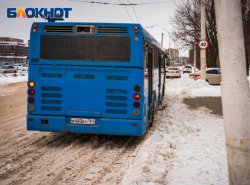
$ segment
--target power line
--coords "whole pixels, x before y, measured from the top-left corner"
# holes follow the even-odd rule
[[[125,9],[127,13],[130,18],[130,19],[133,24],[133,21],[128,11],[127,12],[127,8],[124,6]],[[119,0],[117,0],[121,3],[123,3]]]
[[[136,13],[134,9],[134,6],[132,6],[132,8],[134,12],[138,22],[140,23],[140,21],[139,21]],[[130,3],[130,4],[132,3],[128,1],[130,0],[126,0]]]
[[[120,2],[120,4],[114,3],[101,2],[89,1],[88,1],[72,0],[67,0],[69,1],[73,1],[85,3],[100,4],[108,5],[112,5],[127,6],[133,6],[140,5],[155,4],[159,4],[168,3],[177,2],[173,0],[161,2],[143,3],[138,4],[132,3],[127,4]]]
[[[161,25],[150,26],[144,27],[146,28],[150,28],[162,26],[169,25],[171,24],[165,24]]]

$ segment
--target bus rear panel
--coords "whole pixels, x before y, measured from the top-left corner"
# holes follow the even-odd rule
[[[144,52],[142,28],[139,24],[136,30],[134,24],[74,23],[34,23],[31,30],[28,85],[27,124],[27,130],[100,134],[125,135],[133,135],[142,136],[146,131],[147,127],[146,104],[144,88],[144,60],[143,56]],[[34,82],[34,86],[29,83]],[[134,32],[139,31],[138,35]],[[35,33],[32,29],[36,29]]]

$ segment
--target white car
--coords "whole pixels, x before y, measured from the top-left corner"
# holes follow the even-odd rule
[[[22,71],[28,71],[29,67],[29,65],[27,64],[24,66],[23,67]]]
[[[183,69],[183,74],[186,73],[192,73],[192,66],[185,66]]]
[[[14,65],[15,69],[20,70],[24,69],[23,68],[22,64],[14,64],[13,67]]]
[[[166,78],[172,77],[176,77],[181,78],[181,72],[179,68],[177,67],[169,67],[166,71]]]
[[[5,66],[0,66],[0,73],[14,73],[12,72],[16,73],[18,71],[14,66],[10,66],[4,65]]]

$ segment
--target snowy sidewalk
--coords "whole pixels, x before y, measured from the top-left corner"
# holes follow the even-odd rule
[[[148,184],[160,184],[183,185],[218,184],[224,185],[229,183],[228,178],[228,172],[224,131],[223,117],[211,114],[211,110],[204,107],[194,110],[189,108],[183,102],[183,97],[193,97],[197,93],[201,96],[219,96],[220,86],[209,86],[206,82],[189,79],[186,74],[180,79],[171,79],[166,81],[166,93],[163,104],[167,104],[167,108],[163,111],[158,112],[154,119],[161,120],[160,124],[143,144],[141,149],[136,157],[135,162],[128,167],[127,172],[120,184],[137,184],[141,185]]]
[[[0,85],[3,84],[13,83],[17,82],[26,81],[28,80],[28,74],[29,73],[25,72],[21,71],[23,72],[13,73],[0,73]]]

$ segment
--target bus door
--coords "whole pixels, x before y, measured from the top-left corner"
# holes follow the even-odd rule
[[[152,100],[153,96],[153,50],[152,48],[148,48],[148,102],[149,108],[148,117],[150,121],[150,116],[152,112],[153,106]]]
[[[162,91],[161,93],[161,91],[163,83],[162,75],[162,71],[160,70],[162,70],[161,57],[162,59],[161,54],[162,53],[158,52],[158,58],[159,66],[158,64],[159,68],[158,70],[159,72],[159,86],[158,84],[159,88],[159,95],[158,100],[160,101]]]

